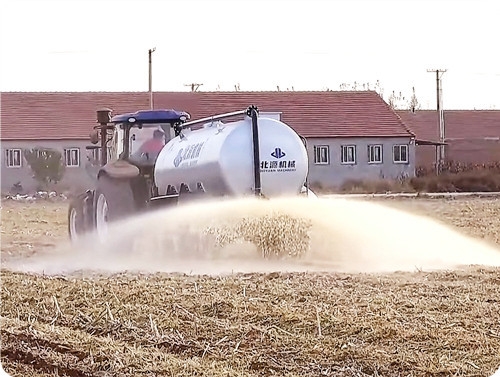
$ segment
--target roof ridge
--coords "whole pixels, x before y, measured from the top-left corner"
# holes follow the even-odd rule
[[[395,109],[393,109],[377,92],[377,96],[383,101],[385,105],[390,111],[394,113],[398,120],[400,124],[406,131],[408,133],[414,137],[416,137],[416,135],[406,124],[399,115]]]
[[[346,93],[350,94],[357,93],[355,94],[377,93],[376,91],[370,90],[278,90],[241,90],[237,91],[225,90],[207,90],[195,91],[195,92],[187,90],[183,91],[153,91],[153,94],[170,94],[189,93],[198,94],[207,93],[214,94],[212,93],[233,94],[258,93],[267,93],[271,94],[284,93],[290,94],[295,93],[299,94],[308,93],[312,93],[316,94],[321,93]],[[106,94],[128,94],[132,93],[145,94],[149,94],[149,91],[134,90],[128,91],[106,91],[98,90],[70,91],[66,90],[58,91],[27,91],[23,90],[21,91],[0,91],[0,93],[13,94],[17,93],[22,94],[28,94],[26,93],[35,94],[82,94],[86,93],[99,94],[99,93]]]
[[[408,133],[409,133],[413,136],[416,137],[416,134],[412,131],[411,130],[402,119],[399,114],[395,111],[394,112],[397,117],[399,121]]]

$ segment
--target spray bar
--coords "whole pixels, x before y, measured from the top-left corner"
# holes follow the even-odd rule
[[[204,118],[184,123],[179,125],[179,128],[184,129],[182,128],[190,127],[190,126],[202,123],[219,120],[227,118],[234,116],[247,114],[248,109],[245,110],[237,111],[229,113],[222,114]]]

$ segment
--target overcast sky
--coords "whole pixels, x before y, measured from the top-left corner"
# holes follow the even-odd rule
[[[153,55],[153,91],[190,91],[186,84],[203,83],[200,90],[233,90],[238,83],[241,90],[285,90],[293,88],[297,90],[339,90],[342,83],[380,83],[385,100],[393,90],[409,98],[413,86],[423,108],[436,109],[436,82],[434,73],[428,73],[428,69],[448,69],[442,76],[444,109],[500,109],[500,10],[496,0],[419,0],[365,0],[342,1],[338,0],[225,0],[162,0],[54,0],[4,0],[1,4],[1,91],[148,91],[148,49],[155,47]]]

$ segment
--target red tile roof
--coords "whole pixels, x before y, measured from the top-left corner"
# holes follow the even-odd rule
[[[149,98],[147,93],[136,93],[132,92],[126,93],[80,92],[3,92],[1,96],[1,131],[0,136],[2,140],[14,140],[19,139],[30,140],[41,139],[45,140],[54,139],[88,139],[88,135],[96,124],[96,112],[99,108],[108,107],[112,108],[116,113],[136,111],[140,108],[148,108]]]
[[[375,91],[327,91],[323,92],[154,92],[154,108],[183,110],[189,112],[193,119],[243,109],[252,104],[257,105],[262,112],[282,112],[282,120],[294,128],[297,132],[306,137],[406,137],[413,136],[400,119]],[[1,140],[30,139],[86,139],[95,122],[96,110],[102,107],[110,107],[115,114],[149,108],[149,92],[98,92],[44,93],[4,92],[1,96]]]
[[[455,139],[473,139],[496,138],[500,137],[500,110],[444,110],[445,132],[445,136],[448,141]],[[433,141],[439,141],[438,118],[436,110],[419,110],[414,113],[407,111],[396,111],[403,121],[416,135],[418,139]]]

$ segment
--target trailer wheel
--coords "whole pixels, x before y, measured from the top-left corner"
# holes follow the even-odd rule
[[[95,203],[96,229],[99,239],[104,242],[107,238],[108,232],[108,225],[116,221],[122,220],[134,213],[135,209],[134,199],[132,190],[129,179],[124,179],[112,178],[104,174],[99,177],[97,186]]]
[[[83,201],[78,198],[70,202],[68,213],[68,230],[69,236],[71,241],[76,242],[82,236],[85,231],[85,222],[83,206]]]

